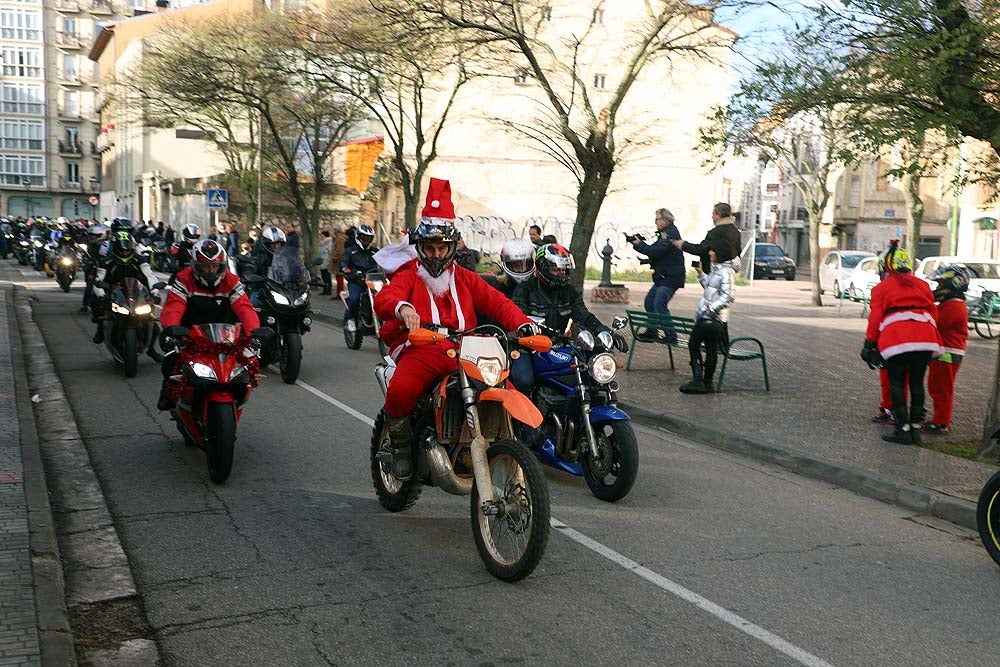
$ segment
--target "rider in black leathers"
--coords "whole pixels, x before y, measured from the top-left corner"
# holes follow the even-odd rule
[[[97,271],[100,265],[101,249],[108,239],[109,227],[99,222],[88,229],[87,250],[82,259],[82,267],[85,279],[85,287],[83,295],[83,299],[80,310],[84,312],[91,309],[93,302],[93,292]]]
[[[340,262],[340,270],[344,275],[348,288],[348,298],[347,307],[349,315],[347,325],[349,331],[356,331],[357,312],[361,297],[365,289],[366,274],[371,271],[377,271],[379,267],[373,256],[378,249],[373,245],[374,231],[370,225],[362,224],[356,232],[355,241],[347,244]]]
[[[518,285],[510,299],[530,318],[559,333],[565,332],[570,319],[580,328],[588,330],[595,334],[605,346],[627,351],[627,342],[619,334],[612,332],[587,308],[579,291],[570,284],[571,273],[575,266],[573,258],[567,249],[557,244],[546,244],[538,248],[535,261],[534,275]],[[520,391],[527,392],[535,382],[531,354],[523,353],[511,366],[511,379]]]
[[[191,263],[191,251],[193,247],[201,238],[201,230],[196,224],[188,224],[183,227],[181,234],[181,239],[171,244],[170,253],[172,258],[171,271],[174,275]]]
[[[129,277],[137,279],[149,289],[158,281],[149,264],[148,257],[136,252],[134,238],[127,232],[118,232],[110,241],[102,245],[95,282],[104,282],[109,286],[115,285]],[[93,319],[97,326],[92,342],[99,344],[104,342],[104,331],[103,324],[106,294],[104,289],[95,285],[93,289],[93,298],[91,304]],[[151,356],[155,355],[150,347]]]

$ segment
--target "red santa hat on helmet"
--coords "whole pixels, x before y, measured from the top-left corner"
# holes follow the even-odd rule
[[[435,218],[451,220],[455,220],[455,213],[451,194],[450,181],[431,177],[426,198],[426,202],[421,214],[423,218]]]

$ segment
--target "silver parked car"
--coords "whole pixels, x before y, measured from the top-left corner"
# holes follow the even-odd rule
[[[834,250],[827,255],[820,266],[819,275],[819,284],[821,293],[828,291],[832,292],[834,296],[840,296],[842,292],[846,290],[851,272],[857,267],[860,262],[866,258],[875,257],[874,253],[863,251]]]

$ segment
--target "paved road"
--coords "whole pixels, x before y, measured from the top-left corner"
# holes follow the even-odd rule
[[[687,665],[994,665],[1000,649],[995,620],[1000,574],[970,532],[643,427],[640,431],[640,479],[628,499],[612,507],[591,497],[582,482],[549,472],[553,516],[569,528],[554,529],[545,558],[532,577],[516,585],[502,584],[483,571],[471,538],[467,501],[431,489],[404,515],[390,515],[376,503],[368,475],[368,425],[301,386],[284,386],[272,372],[252,398],[241,421],[234,474],[224,487],[209,483],[202,453],[186,448],[170,421],[154,409],[160,372],[146,359],[136,380],[124,380],[103,351],[90,343],[90,319],[75,313],[79,290],[65,296],[40,282],[34,312],[58,368],[97,470],[162,651],[171,665],[654,664]],[[345,349],[339,331],[320,323],[307,338],[302,381],[364,415],[374,416],[381,399],[370,370],[377,358],[371,344],[356,353]]]

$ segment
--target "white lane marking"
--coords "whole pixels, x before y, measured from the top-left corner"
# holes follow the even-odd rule
[[[647,568],[572,528],[552,516],[549,524],[563,535],[663,590],[692,604],[738,630],[764,643],[806,667],[834,667],[829,663],[789,642],[675,582]],[[297,384],[319,398],[331,404],[370,426],[375,426],[373,420],[338,400],[299,380]]]
[[[744,633],[761,641],[803,665],[810,667],[833,667],[830,663],[790,643],[778,636],[671,580],[645,567],[614,550],[592,539],[552,517],[549,524],[565,536],[658,587],[690,603]]]
[[[338,408],[361,421],[371,427],[374,427],[374,420],[359,412],[349,406],[326,394],[320,390],[298,379],[295,383],[300,386],[317,397]]]

